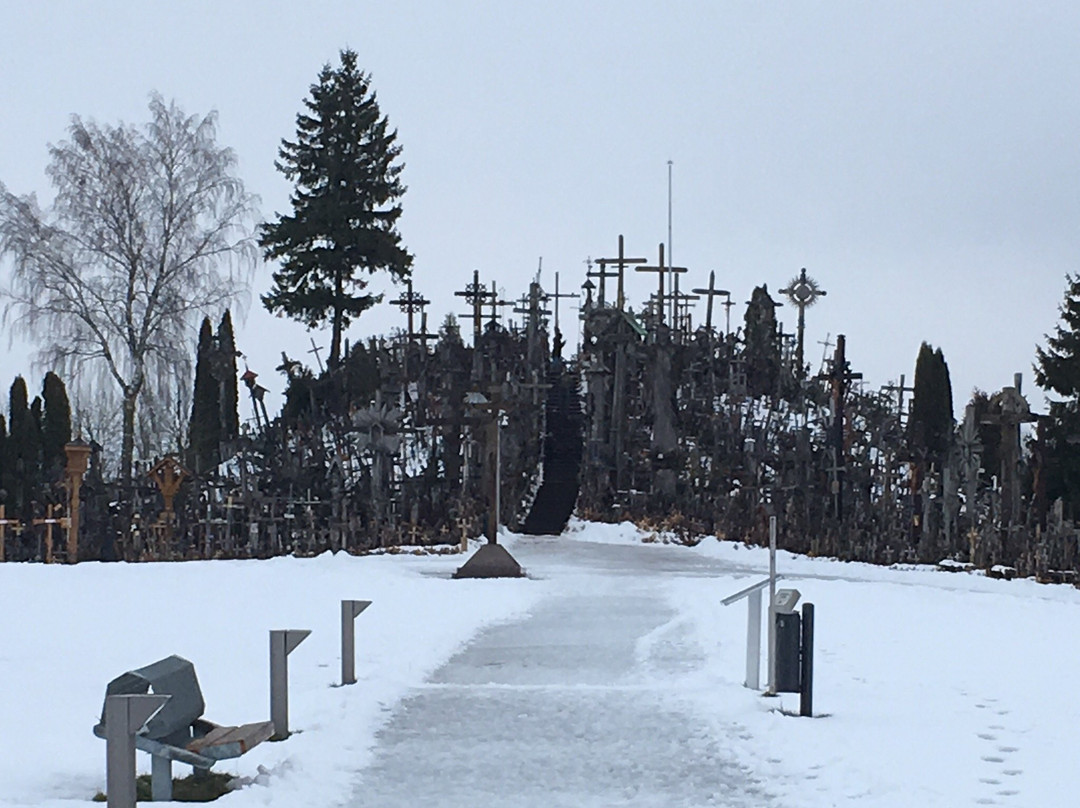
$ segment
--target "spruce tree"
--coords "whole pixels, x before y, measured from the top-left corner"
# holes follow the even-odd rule
[[[212,326],[209,318],[204,318],[200,331],[198,342],[191,418],[189,424],[189,463],[196,474],[205,474],[217,465],[220,435],[220,387],[212,372],[212,366],[215,348]]]
[[[219,325],[217,336],[217,349],[221,360],[216,365],[223,377],[218,379],[221,398],[220,406],[221,416],[221,441],[235,441],[239,436],[238,395],[238,374],[236,345],[230,311],[226,310]]]
[[[403,248],[395,225],[403,210],[398,202],[406,190],[401,181],[401,148],[380,109],[368,75],[358,69],[356,52],[343,50],[338,68],[325,65],[297,117],[296,141],[283,140],[276,168],[297,187],[291,197],[292,213],[261,225],[259,241],[268,260],[281,260],[281,269],[273,274],[273,287],[261,300],[269,311],[299,320],[312,329],[330,323],[332,331],[328,365],[334,369],[340,361],[343,333],[351,321],[382,298],[367,292],[367,275],[386,270],[395,281],[408,278],[413,257]]]
[[[8,457],[11,486],[9,493],[11,504],[14,510],[25,515],[29,504],[36,493],[40,476],[40,420],[36,419],[28,401],[27,384],[20,375],[14,381],[9,392],[9,426]],[[40,410],[40,399],[35,399],[39,414]]]
[[[62,477],[66,462],[65,446],[71,439],[71,410],[65,384],[56,374],[50,371],[45,375],[42,394],[44,405],[42,428],[42,464],[46,480],[56,480]]]
[[[1059,308],[1060,321],[1052,335],[1046,335],[1047,347],[1036,346],[1035,382],[1049,393],[1059,395],[1062,400],[1050,401],[1048,416],[1040,426],[1040,436],[1043,440],[1047,479],[1047,498],[1050,502],[1061,497],[1072,515],[1080,513],[1080,453],[1076,450],[1080,442],[1080,275],[1066,275],[1067,288],[1063,302]]]

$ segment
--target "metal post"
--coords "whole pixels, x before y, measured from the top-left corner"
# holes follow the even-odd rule
[[[814,637],[814,605],[810,603],[805,603],[802,608],[801,665],[800,716],[813,717],[813,659]]]
[[[770,516],[769,529],[769,601],[767,635],[768,647],[768,692],[771,696],[776,694],[776,673],[775,666],[776,644],[775,609],[776,585],[776,516]]]
[[[151,755],[151,801],[171,802],[173,797],[172,788],[172,762],[169,758],[158,755]]]
[[[287,657],[311,632],[307,630],[270,630],[270,684],[271,720],[275,726],[273,739],[281,740],[289,736],[288,719],[288,676]]]
[[[746,677],[745,686],[757,690],[760,684],[761,619],[761,609],[762,601],[760,588],[748,596],[747,650],[746,663]]]
[[[341,607],[342,685],[356,684],[355,665],[355,638],[354,621],[356,617],[371,605],[371,601],[348,600],[341,600]]]
[[[136,808],[135,751],[135,734],[140,731],[149,719],[161,709],[171,696],[165,695],[115,695],[106,697],[105,710],[106,757],[106,791],[108,808]]]
[[[501,410],[497,408],[494,410],[496,438],[495,445],[495,480],[494,503],[494,524],[492,541],[497,544],[500,518],[501,501]]]

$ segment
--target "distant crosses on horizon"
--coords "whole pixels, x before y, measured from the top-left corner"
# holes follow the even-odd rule
[[[798,309],[796,360],[798,375],[801,379],[804,372],[804,343],[805,309],[813,305],[819,297],[827,295],[826,291],[821,289],[813,278],[807,275],[806,269],[802,268],[800,274],[789,282],[788,287],[780,290]]]
[[[515,305],[513,301],[503,300],[499,299],[496,287],[496,281],[493,280],[491,284],[491,291],[488,299],[485,305],[489,306],[491,310],[489,324],[492,328],[497,325],[500,316],[498,310],[503,307]]]

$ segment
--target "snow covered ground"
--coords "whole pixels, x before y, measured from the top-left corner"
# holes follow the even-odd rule
[[[766,698],[743,687],[746,609],[719,601],[767,571],[767,552],[708,539],[695,548],[645,543],[633,527],[577,524],[563,538],[511,538],[512,550],[531,575],[527,581],[450,581],[463,557],[398,555],[169,564],[0,565],[0,806],[85,805],[104,784],[104,743],[91,735],[109,679],[175,652],[195,662],[211,721],[241,723],[268,718],[268,629],[307,628],[314,632],[290,657],[292,737],[216,767],[252,782],[224,799],[231,806],[582,805],[959,806],[963,805],[1070,806],[1080,802],[1073,767],[1080,730],[1075,684],[1080,664],[1080,590],[923,569],[888,569],[780,554],[779,570],[817,609],[815,719],[798,718],[798,696]],[[358,685],[339,688],[339,600],[373,600],[356,622]]]

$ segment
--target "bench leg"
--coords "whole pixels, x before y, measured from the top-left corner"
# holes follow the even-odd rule
[[[151,801],[172,801],[172,761],[168,758],[156,755],[151,755]]]

